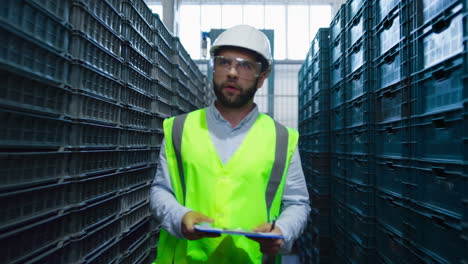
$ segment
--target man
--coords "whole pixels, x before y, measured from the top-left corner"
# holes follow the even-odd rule
[[[298,131],[283,127],[265,114],[260,114],[253,100],[254,95],[268,76],[272,61],[269,41],[261,31],[246,25],[239,25],[225,31],[216,39],[210,51],[212,58],[214,91],[217,99],[214,105],[183,115],[164,120],[164,141],[161,145],[160,161],[150,195],[152,213],[162,224],[156,263],[260,263],[267,258],[270,263],[278,253],[287,253],[291,250],[292,244],[301,234],[305,226],[310,209],[307,190],[297,148]],[[215,234],[196,230],[193,226],[204,222],[222,228],[241,229],[282,234],[283,238],[257,238],[238,235]]]

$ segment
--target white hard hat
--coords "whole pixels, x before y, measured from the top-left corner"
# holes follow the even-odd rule
[[[264,33],[257,29],[251,26],[247,25],[238,25],[226,30],[220,34],[213,44],[210,51],[212,57],[217,49],[223,46],[232,46],[239,47],[251,50],[261,55],[268,63],[268,67],[270,67],[272,63],[272,58],[270,48],[270,43],[268,39]]]

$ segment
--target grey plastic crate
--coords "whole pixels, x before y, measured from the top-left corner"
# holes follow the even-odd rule
[[[464,30],[463,17],[462,6],[460,5],[446,12],[447,15],[432,23],[412,33],[411,38],[411,47],[410,51],[411,61],[411,73],[415,74],[421,71],[445,62],[450,59],[457,57],[461,57],[464,50],[463,42],[464,34]]]
[[[175,106],[179,111],[180,109],[183,113],[187,113],[193,110],[194,110],[190,103],[184,99],[184,98],[180,96],[176,96],[175,99]]]
[[[72,263],[87,262],[92,259],[93,259],[94,255],[98,254],[115,242],[119,238],[120,232],[120,224],[118,219],[104,224],[97,229],[85,234],[80,237],[68,241],[55,250],[52,251],[48,254],[43,254],[34,260],[40,263]]]
[[[144,130],[126,129],[121,132],[121,145],[126,148],[139,148],[158,147],[161,143],[162,138],[162,134],[157,132],[150,131]]]
[[[344,31],[346,19],[345,20],[346,10],[346,5],[342,5],[338,11],[337,12],[335,16],[332,20],[330,24],[330,31],[331,41],[334,42],[342,33]]]
[[[70,137],[70,144],[66,147],[72,149],[82,148],[89,149],[115,149],[121,146],[120,145],[121,129],[111,126],[107,126],[81,122],[77,122],[73,124],[72,133]]]
[[[407,203],[405,199],[400,196],[392,195],[394,194],[378,190],[376,193],[376,218],[379,225],[383,227],[400,236],[406,237],[406,233],[409,231],[405,225],[405,220],[408,216],[408,212]]]
[[[73,57],[76,61],[84,63],[91,66],[96,69],[101,71],[105,74],[109,75],[116,79],[121,79],[121,73],[123,60],[119,57],[116,56],[89,40],[83,35],[73,33],[70,44],[70,52]]]
[[[452,218],[437,211],[427,210],[420,208],[413,208],[408,211],[408,216],[405,220],[408,229],[407,238],[412,249],[424,256],[425,262],[441,262],[450,263],[463,262],[466,258],[465,250],[466,241],[461,235],[462,232],[460,220]]]
[[[156,61],[155,55],[154,52],[154,44],[145,39],[145,38],[138,33],[128,21],[125,21],[122,25],[122,32],[123,38],[127,44],[129,43],[134,49],[144,56],[147,60]]]
[[[120,32],[116,32],[103,22],[97,18],[87,9],[85,5],[79,2],[73,2],[71,6],[70,18],[70,22],[74,30],[78,30],[98,44],[103,47],[116,56],[119,57],[121,56],[122,40],[120,34]],[[114,24],[121,24],[121,19],[118,15],[113,18],[115,20]]]
[[[410,127],[411,139],[413,143],[412,148],[412,156],[419,159],[434,160],[438,160],[444,162],[463,163],[465,153],[464,151],[463,114],[461,110],[436,114],[411,119]]]
[[[68,153],[62,152],[3,152],[0,156],[0,189],[4,190],[11,189],[17,189],[24,188],[28,186],[50,183],[56,183],[62,180],[67,174],[67,167]]]
[[[127,84],[128,84],[134,89],[142,92],[147,95],[154,96],[156,92],[157,81],[154,80],[145,75],[140,72],[135,68],[128,63],[124,64],[122,69],[123,71],[123,76],[122,81]]]
[[[154,99],[150,95],[146,93],[142,93],[141,90],[136,90],[129,86],[124,86],[122,90],[121,97],[121,101],[124,105],[133,107],[146,112],[150,112],[152,108],[152,103]]]
[[[114,31],[115,33],[120,34],[121,30],[121,26],[122,16],[120,10],[120,4],[121,0],[76,0],[78,3],[79,1],[81,5],[85,5],[88,11],[92,14],[98,19],[102,21],[104,25],[106,25]]]
[[[152,117],[150,113],[145,111],[145,112],[139,110],[135,108],[125,107],[126,108],[122,108],[121,121],[122,126],[126,128],[130,128],[146,130],[150,130],[152,127],[152,122],[151,121]]]
[[[187,79],[186,80],[186,84],[183,83],[179,80],[181,79],[174,79],[172,83],[175,88],[175,93],[176,91],[177,96],[180,96],[189,102],[194,102],[196,98],[196,97],[193,93],[195,89],[194,89],[193,85],[192,87],[187,85],[192,83]]]
[[[150,184],[145,184],[133,188],[129,190],[121,196],[120,203],[121,211],[122,209],[123,218],[125,218],[125,215],[129,215],[135,212],[135,209],[140,211],[140,215],[142,210],[146,214],[142,218],[149,216],[149,198],[148,194],[151,188]],[[124,231],[128,231],[135,223],[134,221],[132,225],[126,224]],[[143,210],[140,208],[143,207]],[[137,222],[139,222],[137,218]]]
[[[173,100],[174,93],[169,89],[162,85],[158,82],[156,82],[155,85],[156,90],[155,93],[156,98],[160,101],[162,101],[167,104],[171,104]]]
[[[374,24],[380,24],[383,20],[389,16],[391,16],[393,10],[397,9],[397,10],[401,7],[399,6],[405,4],[406,1],[390,0],[375,0],[374,4],[375,12],[376,23]]]
[[[120,189],[124,187],[124,185],[122,177],[126,176],[124,172],[114,173],[104,175],[69,179],[68,182],[70,182],[69,188],[66,192],[67,202],[71,205],[77,205],[85,203],[91,203],[102,199],[108,197],[112,197],[117,196]]]
[[[125,232],[133,228],[136,224],[140,222],[144,219],[150,217],[149,203],[148,201],[135,205],[135,206],[127,212],[123,213],[121,216],[121,228],[122,232]]]
[[[69,21],[69,1],[55,0],[27,0],[27,1],[32,3],[38,7],[53,15],[54,17],[63,22],[65,22]]]
[[[163,69],[172,77],[174,77],[175,74],[174,69],[178,65],[174,64],[176,62],[169,59],[172,57],[167,57],[160,51],[162,50],[156,50],[155,52],[157,59],[157,63],[159,67]]]
[[[433,1],[427,0],[419,0],[417,1],[408,1],[409,6],[410,24],[410,28],[412,31],[429,24],[450,12],[450,9],[460,4],[464,4],[462,0],[437,0]]]
[[[376,45],[376,58],[383,55],[395,47],[399,47],[403,41],[408,35],[405,23],[404,25],[399,14],[397,9],[392,16],[381,23],[384,23],[379,27],[377,27],[377,31],[375,39]]]
[[[156,35],[156,44],[158,54],[159,52],[158,58],[158,63],[162,64],[164,64],[159,62],[160,57],[159,56],[163,56],[163,57],[166,61],[168,60],[172,63],[178,64],[177,58],[173,58],[174,52],[172,43],[167,43],[163,36],[157,32],[155,35]],[[171,67],[166,67],[165,69],[169,71]]]
[[[0,210],[0,228],[4,230],[31,220],[60,214],[61,210],[65,209],[70,205],[67,194],[67,190],[70,188],[70,184],[59,183],[61,184],[53,184],[40,187],[33,187],[26,189],[4,192],[0,193],[0,199],[3,205]],[[1,237],[5,237],[4,233]]]
[[[24,0],[20,1],[7,0],[2,2],[3,11],[0,15],[0,21],[2,21],[2,27],[9,27],[14,32],[18,34],[26,34],[28,38],[32,38],[39,42],[45,44],[54,49],[59,53],[65,53],[68,49],[68,43],[71,30],[63,21],[58,20],[48,14],[42,9],[34,4]]]
[[[150,167],[156,165],[157,159],[159,153],[159,149],[136,149],[134,150],[127,150],[120,153],[120,162],[119,164],[121,169],[126,169]]]
[[[114,103],[108,102],[96,97],[83,94],[79,93],[74,93],[72,101],[70,107],[70,112],[73,119],[78,121],[87,122],[93,122],[97,123],[110,125],[115,126],[120,124],[120,118],[122,114],[122,107]]]
[[[100,97],[112,102],[117,102],[120,100],[120,96],[122,85],[118,80],[84,63],[72,63],[70,68],[69,81],[71,88],[97,97]]]
[[[142,74],[148,77],[152,76],[151,75],[152,69],[154,65],[154,62],[150,60],[141,54],[132,47],[127,45],[123,45],[123,57],[124,61],[130,65],[132,67],[137,70]]]
[[[35,112],[41,114],[51,115],[57,117],[69,113],[68,106],[71,99],[71,93],[68,88],[61,86],[57,86],[41,82],[8,72],[6,71],[0,70],[0,77],[3,81],[0,85],[0,105],[6,108],[15,108],[22,111]]]
[[[365,9],[370,3],[372,1],[368,0],[350,0],[346,2],[346,15],[347,23],[351,22],[361,10]]]
[[[457,219],[462,219],[464,211],[463,203],[462,201],[467,190],[465,190],[467,178],[463,173],[463,165],[459,164],[452,164],[437,162],[421,162],[413,162],[415,169],[405,186],[408,188],[407,194],[408,198],[424,207],[446,214]]]
[[[120,204],[122,204],[122,200],[125,200],[124,196],[136,190],[141,190],[142,186],[145,186],[153,180],[156,171],[156,167],[152,163],[151,166],[134,168],[130,170],[125,173],[125,179],[123,179],[123,186],[121,191],[123,196],[120,199]],[[125,207],[121,207],[121,213],[126,211],[130,208],[127,206]]]
[[[170,72],[168,72],[158,65],[154,65],[152,68],[151,78],[156,80],[159,81],[159,84],[164,86],[165,88],[170,90],[170,91],[174,92],[174,88],[172,86],[172,78]]]
[[[173,39],[172,35],[164,24],[159,15],[160,14],[153,13],[154,19],[155,19],[155,23],[154,28],[156,29],[155,34],[157,36],[161,36],[164,41],[165,41],[167,45],[169,45],[172,50],[173,46]],[[157,38],[157,41],[161,41],[159,40]],[[158,46],[159,46],[159,42],[158,42]]]
[[[171,116],[166,116],[159,113],[160,114],[153,114],[152,123],[153,131],[155,132],[162,133],[163,131],[163,122],[165,118],[169,117]],[[171,112],[172,114],[172,111]]]
[[[69,143],[72,126],[71,122],[57,118],[50,118],[41,116],[24,114],[16,112],[12,112],[1,109],[0,112],[0,120],[2,120],[2,125],[0,129],[0,145],[4,148],[23,148],[40,150],[41,149],[53,149],[57,150]]]
[[[85,177],[92,175],[99,175],[108,173],[112,173],[116,171],[120,168],[120,151],[112,150],[87,150],[83,149],[78,151],[73,151],[70,156],[68,163],[69,176],[72,178]]]
[[[141,16],[131,1],[121,1],[121,7],[124,23],[130,23],[136,31],[150,43],[154,43],[154,28],[151,21],[146,21],[144,17]]]
[[[131,4],[133,7],[138,13],[148,24],[153,25],[154,23],[154,19],[155,19],[151,10],[145,2],[144,0],[124,0],[121,2],[126,2],[125,4]],[[123,7],[125,5],[123,4],[122,4]]]
[[[152,113],[165,117],[169,117],[172,116],[172,112],[173,106],[165,101],[156,99],[153,103],[153,106]],[[176,95],[171,95],[171,102],[174,98],[175,100]]]
[[[41,43],[34,43],[21,37],[18,35],[1,27],[0,28],[0,45],[2,52],[0,52],[0,67],[5,68],[13,72],[19,72],[35,78],[40,78],[56,84],[67,84],[68,70],[70,62],[68,59],[51,48]]]

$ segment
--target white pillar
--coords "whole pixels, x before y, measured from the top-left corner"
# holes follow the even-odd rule
[[[163,0],[162,2],[163,14],[163,21],[165,25],[171,33],[175,36],[177,36],[179,32],[179,8],[180,4],[179,0]]]

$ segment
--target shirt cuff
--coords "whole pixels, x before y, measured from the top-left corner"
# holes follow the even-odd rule
[[[284,238],[283,242],[280,248],[279,253],[283,254],[287,254],[291,252],[292,246],[294,241],[293,241],[290,233],[287,229],[281,222],[279,219],[275,224],[281,231]]]
[[[170,222],[173,224],[172,229],[174,232],[174,234],[173,235],[179,239],[186,239],[183,234],[182,232],[182,228],[181,228],[183,216],[187,213],[193,210],[190,209],[185,207],[182,207],[180,211],[179,209],[173,216],[173,221]]]

